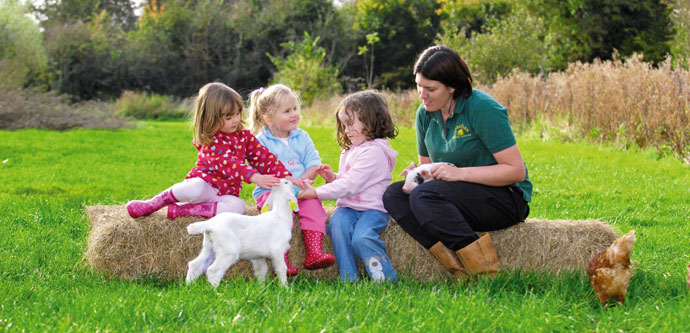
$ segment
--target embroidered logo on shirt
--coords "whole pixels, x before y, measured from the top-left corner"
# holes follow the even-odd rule
[[[472,134],[467,127],[463,124],[460,124],[456,126],[454,130],[455,133],[454,138],[467,138],[472,136]]]

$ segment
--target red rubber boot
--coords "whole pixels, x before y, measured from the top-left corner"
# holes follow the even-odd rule
[[[305,249],[305,258],[303,266],[306,269],[312,270],[329,267],[335,263],[335,259],[332,254],[324,253],[322,251],[322,243],[324,234],[316,231],[306,230],[302,230]]]
[[[198,216],[210,218],[216,216],[217,205],[216,201],[211,203],[185,204],[181,205],[173,204],[168,204],[167,218],[172,220],[179,217],[188,216]]]
[[[154,212],[158,210],[164,206],[168,204],[174,203],[178,201],[173,194],[171,189],[168,189],[148,200],[143,201],[139,200],[133,200],[127,203],[126,207],[130,216],[133,218],[137,218],[143,216],[149,215]]]

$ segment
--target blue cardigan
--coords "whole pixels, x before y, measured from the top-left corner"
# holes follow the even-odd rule
[[[266,126],[256,137],[260,142],[263,145],[280,160],[287,170],[291,173],[294,178],[300,178],[310,168],[321,164],[321,160],[317,150],[316,150],[313,142],[306,131],[298,128],[294,130],[290,131],[288,139],[289,147],[279,139],[275,137]],[[253,192],[253,196],[255,200],[261,195],[270,191],[257,186]]]

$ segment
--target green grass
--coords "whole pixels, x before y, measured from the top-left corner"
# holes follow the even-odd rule
[[[351,285],[303,278],[292,280],[287,291],[273,281],[264,284],[241,280],[226,281],[215,291],[206,282],[187,286],[180,281],[162,282],[154,279],[135,282],[113,279],[89,271],[82,259],[90,226],[82,207],[94,204],[121,204],[131,199],[148,197],[182,179],[196,161],[188,124],[145,122],[133,130],[76,130],[64,132],[29,130],[0,133],[0,329],[36,331],[151,331],[155,330],[218,331],[380,331],[405,330],[428,331],[619,331],[686,331],[690,325],[690,292],[684,281],[690,256],[690,168],[674,158],[660,158],[653,151],[618,151],[610,147],[581,143],[544,142],[528,134],[517,138],[535,188],[530,217],[557,219],[599,218],[623,233],[635,228],[638,238],[632,257],[638,264],[625,304],[606,308],[600,307],[586,277],[573,273],[551,276],[513,272],[466,286],[405,280],[395,285],[378,285],[365,281]],[[309,131],[325,163],[337,167],[339,152],[332,128],[309,127]],[[416,157],[414,131],[404,127],[393,145],[399,154],[395,175]],[[251,186],[246,186],[241,197],[248,200]]]

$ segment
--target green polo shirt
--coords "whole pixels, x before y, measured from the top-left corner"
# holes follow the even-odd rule
[[[441,111],[427,112],[423,104],[418,109],[416,115],[417,148],[419,155],[429,157],[432,162],[448,162],[460,167],[483,166],[498,164],[493,155],[516,144],[515,138],[509,122],[507,110],[489,95],[479,90],[473,89],[472,95],[468,98],[458,98],[453,114],[447,120],[444,128]],[[522,189],[524,199],[529,202],[532,194],[532,186],[526,171],[525,181],[514,184]]]

